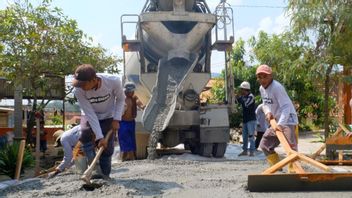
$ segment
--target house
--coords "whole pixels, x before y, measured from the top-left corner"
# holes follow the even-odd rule
[[[2,128],[9,127],[13,127],[14,123],[13,118],[14,109],[10,108],[6,108],[0,107],[0,127]]]

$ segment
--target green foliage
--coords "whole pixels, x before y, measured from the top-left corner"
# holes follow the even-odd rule
[[[61,9],[55,7],[51,7],[51,0],[42,0],[35,6],[31,4],[29,0],[19,0],[14,2],[5,9],[0,11],[0,74],[3,76],[16,87],[20,85],[24,82],[31,82],[30,87],[22,91],[33,98],[32,105],[32,112],[43,109],[50,100],[43,100],[38,105],[38,93],[50,93],[52,89],[57,91],[58,87],[53,87],[46,77],[51,76],[63,78],[67,75],[72,74],[76,66],[85,63],[89,63],[95,66],[98,72],[107,71],[115,73],[119,72],[116,66],[122,61],[114,56],[106,54],[106,50],[99,45],[94,46],[91,38],[78,28],[77,22],[65,16]],[[27,127],[29,135],[34,123],[34,119],[31,113]],[[69,88],[66,94],[70,94],[73,88]],[[63,83],[57,86],[65,86]]]
[[[49,1],[43,1],[38,6],[34,6],[27,0],[17,1],[16,2],[0,12],[0,39],[3,47],[0,64],[0,71],[4,72],[9,80],[20,82],[24,80],[29,80],[32,84],[32,91],[34,98],[38,87],[45,91],[50,88],[47,83],[43,82],[41,76],[49,74],[51,75],[64,77],[65,75],[72,74],[77,65],[85,63],[89,63],[95,66],[98,71],[102,71],[119,72],[116,65],[122,61],[111,55],[106,55],[106,50],[99,45],[95,47],[92,43],[92,39],[87,36],[79,29],[76,21],[71,19],[64,15],[61,9],[57,8],[52,8]]]
[[[321,59],[319,59],[322,63],[333,64],[350,65],[350,61],[352,57],[351,47],[352,43],[351,39],[352,33],[352,2],[349,0],[336,1],[332,0],[304,1],[300,1],[290,0],[288,6],[288,11],[292,18],[291,22],[293,31],[300,35],[306,35],[313,34],[315,37],[310,37],[310,41],[314,43],[314,48],[315,54]]]
[[[224,82],[223,78],[217,78],[216,77],[215,82],[211,89],[211,92],[213,96],[210,100],[209,103],[213,104],[217,104],[222,103],[225,101],[225,93]]]
[[[235,111],[229,115],[230,128],[239,128],[241,123],[242,123],[242,110],[240,106],[241,105],[237,105],[235,106],[236,110],[237,111]]]
[[[62,125],[63,124],[63,120],[62,116],[58,115],[56,115],[52,117],[51,120],[53,125]]]
[[[311,72],[320,75],[320,79],[324,79],[324,122],[325,136],[328,136],[330,122],[331,96],[330,88],[337,82],[332,78],[335,72],[333,71],[338,71],[338,64],[342,65],[346,68],[351,67],[350,61],[352,57],[352,43],[351,39],[352,33],[352,15],[350,14],[352,10],[352,2],[348,0],[335,1],[333,0],[303,1],[289,0],[288,9],[287,10],[291,17],[292,29],[295,35],[307,37],[304,44],[312,48],[304,55],[308,55],[305,60],[310,60],[313,64],[306,70],[307,74]]]
[[[256,68],[245,64],[244,57],[246,53],[245,46],[245,42],[241,39],[240,39],[235,43],[235,47],[233,48],[232,55],[231,64],[233,68],[234,74],[234,81],[235,89],[237,89],[235,92],[238,93],[238,86],[244,81],[248,81],[250,83],[251,87],[251,91],[255,96],[260,94],[259,93],[259,85],[256,80],[255,71]]]
[[[0,175],[6,175],[14,179],[15,175],[16,168],[17,156],[19,152],[19,144],[20,143],[16,142],[11,145],[10,144],[6,144],[3,148],[0,148]],[[26,148],[24,153],[21,171],[21,174],[24,173],[24,170],[34,165],[34,159],[29,149],[27,148]]]
[[[312,67],[315,63],[315,59],[310,56],[310,48],[306,46],[301,42],[305,40],[292,33],[288,32],[278,35],[269,35],[264,32],[260,32],[257,38],[253,37],[249,40],[250,44],[253,48],[252,58],[257,60],[261,63],[265,63],[269,65],[273,68],[275,79],[282,83],[285,87],[290,97],[293,101],[295,103],[299,119],[300,127],[306,129],[310,128],[309,124],[320,125],[324,122],[322,116],[324,99],[322,85],[320,80],[322,76],[315,71],[311,71]],[[333,101],[332,96],[329,100]]]

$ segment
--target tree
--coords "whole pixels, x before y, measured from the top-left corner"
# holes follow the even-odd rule
[[[310,72],[318,73],[322,72],[324,81],[324,121],[325,137],[327,137],[329,132],[329,116],[330,112],[329,107],[329,99],[331,79],[334,70],[338,70],[338,65],[349,66],[350,68],[350,61],[352,57],[352,42],[351,38],[352,34],[352,15],[350,14],[352,10],[352,2],[349,0],[343,0],[339,1],[333,0],[317,0],[313,1],[301,0],[289,0],[287,11],[291,16],[291,25],[294,32],[309,39],[308,40],[307,45],[313,45],[313,49],[310,54],[316,63],[310,68]]]
[[[255,70],[256,68],[249,64],[245,62],[244,58],[246,54],[245,45],[245,41],[244,41],[240,38],[235,44],[232,51],[232,55],[231,64],[233,68],[234,74],[234,78],[235,90],[243,81],[247,81],[250,83],[251,87],[251,91],[255,96],[259,96],[259,85],[256,80]]]
[[[42,100],[38,105],[38,92],[50,93],[51,89],[57,89],[57,87],[52,87],[46,77],[51,76],[63,78],[67,75],[73,73],[75,66],[84,63],[90,63],[94,65],[98,71],[103,71],[107,68],[116,69],[118,62],[117,58],[110,55],[106,55],[106,50],[99,46],[93,46],[90,38],[77,28],[77,21],[67,18],[60,9],[50,7],[50,0],[44,0],[35,7],[27,0],[16,1],[4,10],[0,10],[0,38],[1,42],[0,53],[0,72],[16,86],[21,85],[22,82],[31,82],[30,87],[24,91],[33,98],[32,113],[43,109],[50,100]],[[27,141],[34,123],[34,115],[31,113],[29,124],[27,127]]]

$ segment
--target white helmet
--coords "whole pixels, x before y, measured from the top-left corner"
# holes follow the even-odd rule
[[[246,81],[245,81],[240,84],[240,88],[243,89],[250,90],[250,83]]]

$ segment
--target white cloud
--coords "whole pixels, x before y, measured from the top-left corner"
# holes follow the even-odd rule
[[[270,32],[272,30],[273,24],[273,19],[272,21],[271,17],[266,17],[262,19],[261,20],[259,23],[259,29],[258,27],[257,32],[261,31]]]
[[[100,32],[99,34],[91,36],[92,40],[92,44],[95,46],[99,45],[97,44],[102,44],[102,40],[103,36]]]
[[[235,32],[235,39],[238,40],[236,39],[241,38],[246,41],[247,40],[252,36],[255,35],[256,31],[252,28],[248,27],[245,27],[240,29],[236,31]]]
[[[122,57],[123,53],[123,51],[121,45],[117,45],[113,46],[112,48],[110,48],[108,52],[116,56],[121,57]]]
[[[275,18],[275,24],[274,22],[273,32],[277,34],[281,33],[288,29],[289,27],[290,20],[288,16],[286,16],[283,12],[282,14]]]
[[[247,40],[252,36],[258,35],[259,31],[264,31],[270,34],[278,34],[282,33],[289,28],[289,25],[290,19],[283,13],[278,16],[274,18],[272,17],[265,17],[261,19],[258,25],[258,26],[257,30],[252,27],[247,26],[238,30],[236,30],[235,35],[236,38],[240,38],[240,36],[243,40]]]

